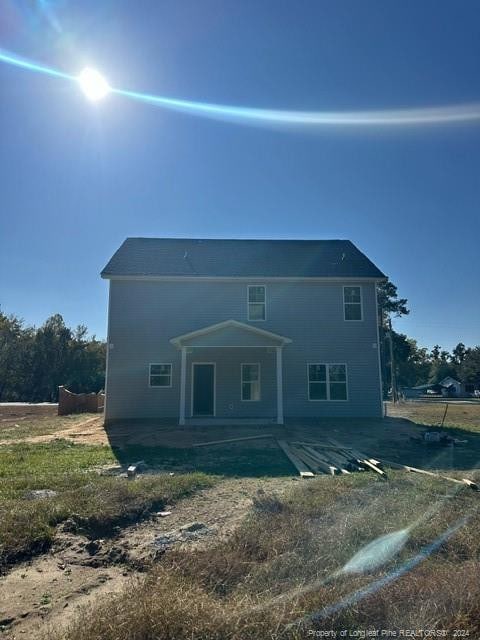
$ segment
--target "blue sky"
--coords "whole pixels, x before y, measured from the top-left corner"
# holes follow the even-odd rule
[[[112,96],[98,104],[89,103],[72,83],[0,64],[0,303],[3,311],[15,313],[36,326],[58,311],[70,325],[85,323],[94,334],[105,337],[107,284],[99,278],[99,271],[126,236],[350,238],[398,285],[399,293],[410,300],[411,316],[394,324],[427,347],[437,343],[450,350],[459,340],[469,345],[480,344],[479,201],[480,123],[373,130],[332,129],[283,131],[203,119]],[[136,2],[44,0],[35,2],[3,0],[0,27],[0,47],[75,75],[87,64],[100,69],[114,86],[192,100],[277,109],[324,110],[395,109],[479,102],[480,5],[477,1],[407,0],[285,1],[281,0]]]

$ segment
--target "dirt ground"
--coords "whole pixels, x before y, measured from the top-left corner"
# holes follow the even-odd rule
[[[110,445],[114,450],[120,465],[127,465],[158,449],[164,462],[161,469],[178,472],[182,471],[181,451],[196,453],[183,470],[188,471],[195,470],[223,474],[222,463],[223,456],[231,462],[237,453],[245,459],[248,455],[248,449],[260,457],[256,476],[273,475],[267,463],[262,471],[262,461],[266,463],[273,452],[279,453],[275,438],[291,441],[335,439],[345,445],[352,446],[374,457],[381,457],[413,466],[423,466],[428,468],[469,470],[480,465],[480,404],[449,406],[444,426],[452,436],[464,442],[451,449],[426,447],[419,442],[426,430],[439,427],[445,410],[445,404],[403,403],[394,406],[388,402],[386,419],[333,419],[290,421],[285,425],[244,425],[180,426],[164,420],[141,423],[122,423],[104,427],[102,415],[85,414],[63,418],[54,415],[55,408],[40,406],[35,410],[32,406],[12,408],[16,415],[6,415],[5,407],[0,406],[0,446],[18,442],[41,443],[60,438],[83,444]],[[214,448],[219,462],[214,470],[207,462],[210,457],[210,448],[191,448],[196,443],[269,433],[274,437]],[[238,474],[238,466],[231,465],[224,475],[251,475],[250,471]],[[32,414],[36,410],[41,414],[33,420]],[[8,431],[8,439],[1,438]],[[14,435],[18,427],[18,438]]]
[[[68,531],[68,523],[59,532],[54,546],[49,553],[17,566],[0,579],[0,628],[5,627],[4,637],[11,639],[48,637],[49,625],[57,626],[67,624],[83,605],[121,590],[132,580],[138,580],[147,567],[156,562],[174,545],[204,545],[229,536],[246,514],[259,491],[281,493],[299,481],[292,466],[291,475],[258,472],[256,477],[228,475],[216,485],[167,508],[172,514],[163,517],[157,514],[139,524],[119,530],[114,539],[93,541]],[[90,444],[109,444],[117,451],[137,446],[149,448],[164,447],[179,451],[190,450],[193,443],[252,435],[267,433],[290,441],[332,438],[360,449],[369,454],[418,466],[437,468],[465,469],[465,475],[479,467],[480,455],[480,419],[480,405],[468,409],[468,419],[464,430],[456,420],[449,432],[468,441],[453,448],[431,449],[418,442],[420,437],[428,428],[439,424],[442,408],[424,409],[389,407],[389,417],[383,420],[330,420],[293,422],[284,426],[193,426],[181,427],[163,422],[144,424],[122,424],[104,428],[102,416],[77,416],[72,424],[59,423],[53,407],[0,407],[0,440],[2,430],[29,423],[31,427],[15,440],[14,431],[1,445],[16,442],[46,442],[59,438]],[[273,451],[278,455],[278,448],[273,437],[224,446],[195,449],[207,458],[225,455],[225,451],[234,458],[257,453],[267,459]],[[428,420],[418,418],[415,411],[424,418],[428,414]],[[326,475],[319,480],[330,482]]]
[[[0,426],[4,423],[10,423],[31,418],[40,418],[56,416],[57,415],[58,405],[54,404],[46,404],[0,403]]]
[[[281,493],[294,484],[293,478],[267,478],[262,481],[242,478],[225,480],[165,510],[172,512],[167,516],[154,515],[146,521],[123,530],[112,540],[90,540],[82,536],[68,532],[68,525],[59,531],[55,545],[50,552],[29,562],[18,565],[8,574],[0,578],[0,627],[9,625],[3,636],[10,639],[23,638],[37,638],[44,632],[48,638],[48,625],[64,625],[84,606],[103,596],[108,596],[121,590],[132,580],[138,580],[150,564],[161,560],[162,555],[173,545],[190,547],[207,544],[229,536],[248,511],[258,490]]]

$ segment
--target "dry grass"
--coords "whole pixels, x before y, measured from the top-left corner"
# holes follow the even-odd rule
[[[155,639],[228,640],[276,638],[306,638],[309,630],[439,628],[468,630],[471,638],[480,632],[480,586],[478,578],[480,552],[478,494],[426,478],[398,473],[386,483],[364,472],[346,477],[320,478],[303,483],[285,498],[263,495],[256,500],[251,514],[231,538],[211,548],[189,552],[176,551],[167,555],[139,586],[132,586],[125,594],[109,599],[88,611],[60,637],[70,640],[142,640]],[[338,573],[339,569],[361,549],[381,536],[404,530],[407,544],[385,558],[382,565],[375,568],[365,566],[364,573],[352,574]],[[398,577],[345,604],[350,595],[386,577],[394,571],[399,571]],[[409,561],[437,539],[437,547],[433,553],[404,573]],[[442,533],[466,516],[470,519],[457,532],[441,541]],[[374,557],[378,560],[386,547],[377,547]],[[316,622],[308,616],[323,614]]]
[[[388,416],[406,418],[418,424],[433,426],[439,426],[442,420],[448,400],[444,402],[439,402],[435,401],[427,402],[401,402],[395,405],[392,403],[388,403],[387,410]],[[480,401],[473,404],[459,404],[450,402],[444,424],[444,427],[451,428],[463,429],[467,431],[480,432]]]

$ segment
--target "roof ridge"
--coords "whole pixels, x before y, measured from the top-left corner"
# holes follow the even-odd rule
[[[369,258],[360,251],[351,240],[340,239],[294,238],[243,238],[127,237],[102,272],[102,276],[141,276],[250,277],[254,278],[283,277],[382,278],[386,277]]]
[[[125,239],[128,240],[156,240],[167,241],[171,240],[186,241],[201,241],[210,242],[214,241],[227,242],[236,241],[243,242],[286,242],[290,243],[295,242],[324,242],[328,243],[335,242],[344,242],[353,244],[351,240],[347,239],[335,238],[330,239],[322,238],[213,238],[175,237],[158,237],[136,236],[130,236]]]

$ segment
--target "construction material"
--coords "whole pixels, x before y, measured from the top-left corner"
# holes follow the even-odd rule
[[[381,463],[394,469],[405,470],[411,472],[417,473],[446,480],[454,483],[467,485],[471,488],[476,491],[480,491],[479,486],[474,482],[470,480],[464,478],[460,479],[455,478],[434,472],[390,461],[382,459]]]
[[[337,450],[341,449],[344,450],[349,450],[352,448],[339,445],[327,444],[316,442],[308,441],[310,442],[302,442],[298,441],[296,442],[292,442],[292,444],[300,445],[305,446],[312,446],[320,449],[333,450]]]
[[[268,433],[266,434],[258,435],[227,439],[223,440],[210,441],[206,442],[193,444],[193,447],[200,447],[221,444],[228,444],[228,443],[244,441],[274,437],[273,434]]]
[[[367,459],[366,458],[362,458],[357,460],[359,463],[364,465],[371,469],[381,476],[386,477],[386,476],[385,472],[378,467]]]
[[[342,458],[336,455],[331,451],[328,452],[328,457],[326,458],[322,456],[310,446],[304,445],[303,448],[315,458],[320,460],[324,463],[329,461],[336,466],[340,473],[347,474],[351,473],[344,467],[348,466],[348,461],[340,459]]]
[[[314,471],[324,473],[330,475],[335,475],[337,468],[323,460],[313,456],[309,454],[309,452],[304,449],[292,445],[290,448],[293,453],[309,467]]]
[[[304,462],[298,458],[290,448],[288,444],[284,441],[278,441],[277,439],[277,444],[282,450],[293,465],[297,470],[301,477],[312,477],[315,475]]]

